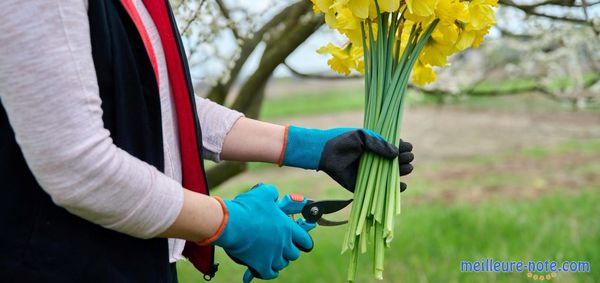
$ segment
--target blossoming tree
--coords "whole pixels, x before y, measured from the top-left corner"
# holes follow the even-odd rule
[[[252,2],[231,0],[171,0],[175,12],[179,20],[180,30],[183,34],[192,68],[211,69],[213,73],[194,78],[202,83],[207,95],[210,99],[244,112],[250,117],[258,117],[266,83],[277,66],[284,64],[287,57],[325,22],[323,15],[314,15],[309,0],[268,0]],[[589,0],[559,0],[555,1],[539,0],[530,1],[520,0],[499,0],[499,5],[533,18],[543,18],[555,21],[566,21],[598,28],[600,21],[595,21],[586,11],[600,2]],[[213,187],[245,170],[245,164],[224,162],[209,170],[209,178]],[[417,81],[423,83],[432,79],[433,74],[430,68],[418,65],[415,70]],[[417,14],[422,13],[420,3],[430,4],[438,1],[427,0],[411,3]],[[246,65],[257,65],[255,72],[248,76],[244,76],[242,70]],[[561,9],[567,9],[573,13],[556,14],[546,7],[557,7]],[[225,46],[236,46],[232,52],[221,52]],[[350,64],[340,64],[338,70],[345,72]],[[336,49],[329,47],[320,52],[332,52]],[[258,53],[257,60],[250,60],[253,53]],[[429,65],[440,63],[433,60]]]

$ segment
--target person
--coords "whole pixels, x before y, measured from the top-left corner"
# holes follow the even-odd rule
[[[399,158],[401,175],[412,172],[412,145],[403,141],[398,149],[372,131],[357,128],[311,129],[294,126],[287,127],[245,118],[242,114],[194,95],[183,47],[168,0],[83,0],[27,1],[5,0],[0,3],[0,174],[2,196],[0,203],[0,282],[177,282],[175,262],[187,257],[209,280],[215,274],[214,247],[219,245],[235,261],[248,267],[256,277],[270,279],[314,245],[311,237],[276,206],[277,188],[261,184],[229,201],[209,195],[202,159],[272,162],[280,165],[323,171],[351,192],[356,181],[358,161],[363,152],[370,151],[388,158]]]

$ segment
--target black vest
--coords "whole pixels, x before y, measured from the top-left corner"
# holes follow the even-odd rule
[[[168,247],[166,239],[142,240],[101,227],[71,214],[61,207],[56,206],[35,180],[26,163],[17,143],[3,107],[0,108],[0,217],[0,282],[177,282],[176,269],[168,262]],[[142,40],[127,13],[118,0],[90,0],[88,13],[91,33],[93,57],[102,101],[103,121],[116,145],[134,156],[162,170],[164,166],[161,124],[161,111],[157,83]]]

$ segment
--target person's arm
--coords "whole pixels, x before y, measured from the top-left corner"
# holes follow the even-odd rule
[[[348,190],[354,192],[360,158],[364,152],[368,151],[389,159],[398,158],[400,176],[408,175],[413,169],[411,163],[414,158],[411,144],[400,140],[399,148],[388,142],[379,134],[369,130],[356,128],[311,129],[293,126],[286,127],[250,119],[241,118],[233,126],[225,138],[220,158],[227,160],[250,161],[257,161],[277,163],[281,166],[286,166],[323,171]],[[406,188],[406,184],[401,182],[400,187],[402,193]]]
[[[202,132],[202,143],[204,155],[204,158],[210,160],[217,162],[221,162],[221,155],[225,137],[231,132],[232,128],[244,115],[241,113],[216,103],[208,99],[196,96],[196,109]]]
[[[141,238],[150,238],[158,235],[193,240],[201,240],[215,233],[222,221],[223,215],[221,207],[215,199],[183,189],[180,184],[160,172],[152,166],[132,156],[114,145],[107,130],[103,127],[101,102],[91,52],[86,2],[82,0],[56,1],[28,1],[6,0],[0,3],[0,100],[7,113],[18,143],[32,172],[41,186],[52,198],[54,202],[76,215],[107,228]]]
[[[239,161],[251,161],[277,163],[283,146],[285,127],[283,126],[247,118],[240,112],[233,110],[202,97],[196,96],[196,107],[198,116],[202,130],[202,140],[205,156],[205,158],[218,162],[222,160]]]
[[[221,159],[225,160],[246,161],[254,161],[274,163],[278,163],[282,151],[284,140],[285,130],[284,126],[274,124],[246,118],[240,118],[233,126],[231,130],[225,138],[221,155]]]
[[[183,190],[184,196],[181,210],[174,222],[163,232],[158,235],[159,237],[170,238],[178,238],[193,241],[199,241],[204,240],[216,234],[223,223],[223,219],[224,215],[222,205],[215,199],[208,196],[190,191],[186,189]]]

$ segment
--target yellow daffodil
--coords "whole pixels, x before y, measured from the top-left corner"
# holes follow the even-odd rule
[[[329,8],[334,10],[337,11],[343,8],[347,8],[347,7],[349,0],[333,0],[333,2],[329,7]]]
[[[438,0],[406,0],[407,7],[409,12],[417,16],[426,17],[433,15],[438,2]]]
[[[397,33],[397,37],[399,37],[400,43],[401,44],[400,48],[401,52],[400,52],[401,54],[407,45],[409,38],[410,40],[410,36],[413,26],[418,23],[408,20],[406,20],[403,24],[402,28],[400,29],[399,30],[400,34],[398,35]]]
[[[350,9],[344,7],[337,10],[337,14],[336,17],[337,23],[335,27],[337,29],[341,31],[346,30],[353,30],[357,29],[360,30],[360,26],[361,22],[359,18],[355,17]]]
[[[378,27],[378,25],[376,21],[370,23],[374,39],[372,40],[377,41]],[[369,40],[369,24],[365,22],[365,33],[367,37],[365,38],[365,42],[368,47],[370,43]],[[358,45],[361,44],[363,43],[354,43]]]
[[[313,0],[310,1],[313,2],[313,11],[316,15],[317,14],[322,12],[315,3],[315,1]]]
[[[453,47],[452,45],[448,45],[438,42],[434,39],[430,39],[425,45],[421,54],[420,59],[423,63],[432,65],[442,67],[446,66],[447,62],[447,57],[452,53]]]
[[[343,34],[350,41],[341,47],[331,44],[321,47],[317,52],[321,54],[330,54],[327,63],[336,72],[346,75],[351,74],[354,70],[366,74],[365,113],[365,127],[377,130],[393,138],[397,138],[397,127],[401,122],[401,115],[395,115],[402,103],[405,96],[407,83],[410,78],[414,84],[423,85],[432,82],[436,79],[436,67],[447,66],[447,59],[451,54],[473,46],[477,48],[495,22],[494,8],[499,0],[312,0],[315,11],[324,12],[326,24]],[[361,207],[379,207],[375,211],[354,213],[348,233],[344,241],[343,249],[351,251],[354,261],[372,241],[375,248],[373,269],[375,278],[382,279],[384,266],[383,259],[383,248],[389,244],[393,236],[394,225],[392,216],[398,213],[398,203],[391,205],[369,201],[365,199]],[[389,182],[388,170],[382,162],[359,172],[359,178],[376,176],[374,184],[389,184],[382,186],[372,185],[370,180],[362,183],[363,195],[386,195],[397,190],[397,182]],[[354,283],[357,265],[355,260],[348,273],[348,280]],[[364,232],[365,228],[380,231],[372,234]],[[395,203],[399,198],[392,198]],[[368,60],[367,67],[364,60]]]
[[[320,54],[331,54],[332,58],[329,59],[327,63],[333,70],[341,74],[348,75],[351,73],[351,69],[359,70],[361,73],[364,66],[361,59],[363,55],[362,48],[354,46],[350,43],[341,48],[329,43],[329,44],[318,49],[317,52]]]
[[[488,27],[482,30],[474,31],[474,36],[473,45],[471,45],[475,48],[479,47],[480,45],[483,41],[488,32],[491,27]]]
[[[489,5],[495,7],[499,6],[498,5],[498,0],[480,0],[484,3],[483,4]]]
[[[485,35],[489,32],[490,28],[495,24],[495,13],[492,7],[497,6],[497,0],[475,0],[470,2],[468,6],[469,12],[469,21],[465,24],[457,42],[454,48],[458,51],[463,50],[471,46],[477,48],[484,39]]]
[[[354,66],[353,68],[357,71],[362,74],[364,74],[364,62],[363,58],[364,54],[364,51],[361,45],[351,44],[351,47],[350,56],[354,62]]]
[[[456,21],[467,22],[470,20],[469,10],[467,2],[461,2],[457,0],[439,0],[435,10],[436,17],[440,19],[441,22],[446,24],[455,23]]]
[[[415,23],[424,23],[425,27],[435,19],[435,15],[433,14],[432,14],[428,16],[419,16],[412,13],[408,11],[406,11],[403,16],[405,19],[411,21]]]
[[[399,29],[394,32],[395,39],[393,51],[399,45],[400,54],[404,53],[413,25],[417,36],[422,37],[430,25],[437,19],[439,20],[428,41],[420,52],[413,76],[413,80],[417,83],[426,83],[435,79],[434,66],[442,67],[447,65],[447,58],[452,54],[471,47],[478,47],[491,27],[495,24],[495,12],[493,7],[497,6],[497,0],[404,0],[331,0],[312,0],[314,10],[325,14],[325,20],[328,25],[347,37],[349,42],[342,47],[330,44],[317,51],[322,54],[327,53],[332,55],[328,63],[335,71],[344,74],[350,74],[352,69],[363,73],[364,66],[362,45],[370,46],[369,31],[369,25],[373,30],[373,40],[377,42],[378,16],[376,3],[381,13],[402,11]],[[361,24],[365,27],[366,35],[361,32]],[[395,53],[389,54],[394,57]]]
[[[400,6],[400,0],[378,0],[378,4],[381,12],[394,12],[398,10]]]
[[[457,52],[468,48],[472,46],[476,36],[476,32],[474,31],[461,31],[459,35],[458,39],[455,45],[455,48]]]
[[[453,23],[440,22],[436,27],[436,28],[432,34],[432,39],[440,44],[452,46],[456,43],[459,37],[459,28]]]
[[[362,22],[360,18],[355,17],[351,10],[345,7],[341,7],[343,8],[338,8],[335,22],[333,27],[348,37],[353,44],[358,45],[362,45],[363,38],[360,26],[361,26]]]
[[[310,0],[313,4],[313,10],[316,12],[321,12],[325,14],[325,21],[328,26],[335,29],[336,23],[336,11],[331,8],[335,1],[331,0]]]
[[[375,3],[375,1],[370,1],[369,12],[369,18],[372,19],[377,19],[377,9]]]
[[[335,12],[331,11],[333,12],[327,13],[325,15],[325,21],[328,26],[332,28],[334,28],[337,24],[337,18],[336,20]]]
[[[319,12],[326,13],[330,10],[330,8],[333,4],[333,0],[311,0],[311,1],[313,4],[313,8],[314,10]]]
[[[495,13],[490,3],[495,3],[490,1],[482,0],[475,0],[470,2],[468,7],[470,16],[469,25],[468,25],[471,30],[481,30],[493,26],[495,23]]]
[[[428,64],[423,64],[422,62],[418,61],[414,68],[412,76],[412,80],[414,84],[419,85],[424,85],[433,82],[436,78],[436,74],[432,66]]]
[[[371,4],[372,0],[349,0],[348,3],[348,7],[352,12],[355,16],[361,19],[365,19],[369,17],[369,8]]]
[[[330,67],[335,71],[341,74],[348,75],[350,74],[351,70],[350,71],[351,64],[348,63],[350,57],[348,53],[344,48],[340,48],[330,43],[316,51],[320,54],[325,54],[329,53],[333,56],[327,62]]]

